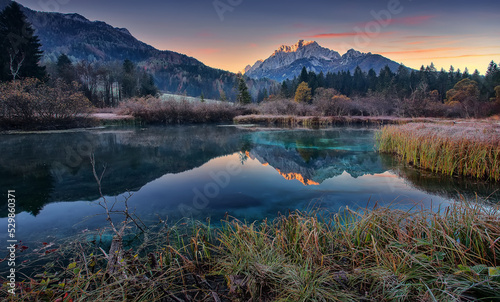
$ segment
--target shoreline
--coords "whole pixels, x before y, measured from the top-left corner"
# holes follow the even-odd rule
[[[438,213],[416,208],[412,212],[388,208],[375,208],[359,213],[346,208],[337,213],[324,216],[318,211],[306,213],[296,211],[269,221],[242,222],[233,218],[224,220],[219,228],[209,222],[201,222],[188,219],[172,224],[161,224],[158,229],[151,229],[149,235],[143,237],[147,248],[142,245],[124,252],[121,268],[113,273],[103,252],[110,245],[94,244],[73,237],[74,242],[62,242],[42,257],[57,264],[44,272],[33,272],[28,281],[16,283],[17,297],[11,297],[10,301],[53,300],[59,299],[116,301],[125,297],[131,301],[215,301],[281,300],[362,301],[388,300],[413,301],[432,295],[438,301],[486,298],[496,300],[500,291],[500,239],[500,223],[498,205],[490,207],[464,200]],[[0,290],[0,296],[5,294],[6,286]]]
[[[350,125],[354,124],[367,125],[407,124],[405,123],[420,122],[432,123],[441,122],[450,122],[454,121],[450,119],[428,118],[401,118],[389,116],[304,116],[282,115],[241,115],[234,118],[233,121],[236,124],[260,124],[275,125],[320,126],[343,125]]]
[[[231,121],[233,125],[238,126],[252,125],[302,127],[324,127],[346,125],[366,125],[370,126],[401,125],[412,123],[423,123],[446,124],[451,125],[469,123],[495,123],[500,125],[500,121],[496,118],[472,119],[461,119],[439,118],[426,117],[410,118],[403,118],[391,116],[307,116],[252,114],[235,116]],[[80,129],[112,125],[132,125],[136,124],[143,125],[167,125],[172,123],[163,123],[149,122],[140,118],[136,117],[131,114],[123,114],[112,108],[97,110],[85,117],[81,117],[67,121],[60,121],[56,124],[32,125],[21,125],[7,126],[0,130],[0,133],[19,133],[60,131]],[[217,122],[202,122],[202,124],[213,124]],[[192,124],[180,122],[174,124]]]

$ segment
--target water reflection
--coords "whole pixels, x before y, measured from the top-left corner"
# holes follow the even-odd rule
[[[318,185],[327,179],[341,175],[346,172],[355,178],[363,175],[381,173],[387,171],[390,167],[384,167],[378,154],[374,152],[373,130],[343,128],[329,131],[316,131],[310,130],[290,131],[259,132],[252,135],[253,147],[249,153],[249,157],[256,159],[264,165],[270,165],[274,168],[286,179],[295,179],[306,185]]]
[[[5,192],[9,189],[15,188],[18,193],[18,212],[25,211],[37,215],[46,203],[61,201],[94,200],[99,197],[96,183],[92,173],[89,157],[93,152],[97,162],[98,169],[105,165],[106,171],[102,186],[105,193],[109,195],[117,195],[124,192],[138,190],[148,183],[168,173],[179,173],[201,166],[213,158],[237,152],[241,147],[240,132],[236,128],[197,127],[180,127],[116,130],[101,130],[61,133],[50,133],[1,136],[0,149],[0,167],[2,174],[0,181],[0,191]],[[2,218],[6,215],[6,203],[2,199]]]
[[[18,234],[26,241],[68,236],[83,230],[100,228],[106,225],[101,209],[94,201],[99,197],[88,156],[94,152],[100,172],[106,166],[102,187],[109,200],[123,200],[122,194],[129,191],[134,193],[128,204],[145,222],[152,223],[168,216],[173,221],[188,216],[203,220],[210,216],[214,222],[228,215],[247,220],[270,218],[289,210],[319,207],[332,211],[348,206],[352,208],[386,205],[407,209],[418,203],[428,207],[446,204],[455,196],[453,192],[473,196],[477,193],[486,196],[494,192],[496,187],[463,180],[441,178],[402,166],[390,156],[382,156],[374,151],[374,130],[342,127],[322,130],[240,129],[233,127],[201,126],[124,128],[72,132],[13,135],[2,135],[0,144],[2,176],[0,180],[0,191],[16,189],[18,196]],[[7,217],[5,198],[1,202],[1,217]]]

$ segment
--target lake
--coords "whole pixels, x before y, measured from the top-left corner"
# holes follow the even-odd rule
[[[98,175],[104,170],[101,188],[109,203],[117,202],[116,210],[122,208],[124,199],[128,197],[129,208],[146,224],[153,224],[167,218],[174,223],[185,216],[203,220],[210,218],[215,223],[227,215],[246,221],[271,218],[294,209],[305,210],[320,209],[335,212],[342,208],[361,209],[383,206],[405,209],[425,207],[437,210],[456,200],[461,195],[473,199],[477,195],[495,202],[499,200],[497,186],[490,183],[451,177],[442,177],[401,164],[393,157],[375,152],[375,128],[339,127],[318,130],[308,129],[286,129],[206,125],[202,126],[128,127],[110,127],[97,129],[43,133],[5,134],[0,136],[1,168],[0,189],[2,193],[0,227],[7,230],[7,190],[16,190],[16,238],[29,247],[39,246],[41,242],[53,242],[60,239],[109,226],[99,205],[99,192],[90,161],[90,155],[94,154]],[[2,230],[0,240],[7,241],[7,233]]]

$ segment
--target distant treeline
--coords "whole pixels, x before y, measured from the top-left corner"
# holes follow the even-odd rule
[[[79,83],[84,94],[91,102],[95,107],[112,107],[116,106],[124,99],[149,95],[156,96],[159,92],[152,75],[142,70],[130,60],[126,60],[123,62],[92,63],[85,61],[81,61],[73,64],[65,54],[59,56],[57,63],[51,63],[47,64],[47,69],[51,80],[58,79],[62,80],[68,83],[75,82]]]
[[[40,42],[17,2],[13,3],[0,13],[0,80],[3,93],[0,97],[1,116],[7,124],[22,122],[27,117],[36,117],[31,123],[37,123],[40,117],[46,115],[37,99],[54,99],[67,103],[71,95],[75,96],[85,104],[80,110],[86,111],[88,106],[83,96],[95,107],[115,107],[124,100],[159,94],[158,86],[168,88],[167,92],[220,100],[247,104],[279,99],[289,100],[293,98],[299,106],[284,102],[271,106],[264,104],[267,112],[294,114],[349,115],[445,116],[477,117],[500,113],[500,69],[494,61],[490,63],[485,76],[480,75],[476,69],[471,75],[467,69],[462,72],[451,67],[449,71],[437,71],[433,64],[416,71],[401,65],[395,73],[387,66],[378,72],[372,69],[367,72],[357,67],[352,75],[349,71],[316,74],[303,68],[301,74],[293,79],[279,83],[266,79],[257,80],[198,64],[181,63],[166,65],[153,61],[135,63],[130,60],[108,62],[73,61],[66,55],[61,53],[56,62],[48,62],[42,67],[40,61],[43,55]],[[63,108],[53,103],[50,107],[51,117],[66,116],[66,112],[54,113],[53,108]],[[52,98],[47,94],[59,92],[62,97]],[[72,108],[72,112],[77,112],[79,108]],[[11,83],[19,80],[24,83]],[[313,105],[312,111],[307,105]],[[19,104],[27,104],[25,108]]]
[[[160,91],[176,94],[237,102],[240,93],[240,76],[227,71],[211,68],[200,63],[186,62],[166,62],[160,57],[137,62],[137,58],[132,55],[130,59],[112,61],[78,60],[69,55],[60,54],[56,57],[44,57],[41,44],[32,26],[28,21],[19,4],[13,2],[0,13],[0,82],[6,82],[36,78],[46,85],[53,86],[60,80],[67,83],[78,82],[80,89],[93,105],[99,107],[115,107],[123,100],[133,97],[140,97],[148,95],[156,96]],[[279,84],[267,79],[255,80],[244,77],[250,97],[254,101],[262,100],[267,94],[259,96],[259,92],[268,90],[279,91]]]
[[[336,73],[319,73],[309,72],[304,68],[299,76],[291,80],[284,80],[281,86],[281,96],[288,98],[293,97],[300,83],[306,82],[314,95],[317,88],[332,88],[344,95],[351,97],[363,97],[374,93],[387,97],[400,99],[409,98],[415,91],[424,86],[427,91],[436,91],[440,100],[445,100],[447,92],[452,89],[459,82],[464,79],[469,79],[477,82],[480,95],[480,100],[487,101],[495,97],[495,87],[500,85],[500,70],[497,64],[492,60],[487,69],[486,76],[482,76],[477,69],[471,75],[467,68],[462,72],[460,69],[455,70],[452,65],[448,71],[441,69],[439,72],[432,63],[426,67],[422,66],[419,71],[413,70],[401,65],[395,74],[388,66],[377,72],[371,68],[367,73],[363,71],[358,66],[352,75],[350,71],[344,71]]]
[[[12,102],[7,99],[7,94],[13,92],[11,89],[19,89],[33,97],[33,90],[36,89],[39,98],[46,97],[40,91],[49,91],[39,88],[43,85],[60,90],[69,89],[68,96],[77,87],[94,106],[116,106],[121,99],[133,97],[159,94],[152,75],[138,68],[134,63],[129,60],[122,62],[98,64],[82,61],[75,64],[64,54],[60,55],[57,62],[44,65],[39,64],[43,54],[40,42],[18,3],[13,2],[0,13],[0,82],[8,82],[22,80],[21,84],[10,84],[4,83],[3,87],[4,91],[2,98],[4,106],[11,116],[20,116],[21,108],[11,108],[12,104],[20,103],[22,101]],[[35,116],[39,116],[39,110],[35,110]],[[68,85],[61,85],[62,81]],[[34,81],[29,79],[37,79],[38,82]]]

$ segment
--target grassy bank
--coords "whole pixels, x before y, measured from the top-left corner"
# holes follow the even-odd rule
[[[500,181],[500,126],[496,123],[464,123],[455,124],[423,124],[419,123],[396,126],[386,126],[377,135],[378,148],[382,152],[394,153],[398,155],[405,161],[416,166],[436,172],[452,175],[460,175],[495,181]]]
[[[347,209],[336,215],[321,216],[317,213],[305,214],[297,212],[269,221],[247,223],[229,219],[216,229],[208,223],[187,221],[171,226],[163,226],[142,237],[141,246],[127,252],[122,270],[112,274],[106,273],[106,262],[96,245],[81,239],[61,246],[42,256],[51,259],[41,268],[38,275],[17,286],[17,297],[10,297],[9,301],[130,301],[476,301],[497,301],[500,297],[500,278],[494,268],[500,266],[500,216],[498,207],[486,207],[464,202],[442,210],[440,214],[424,210],[404,211],[382,208],[360,214]],[[5,285],[1,295],[7,295]],[[66,263],[60,260],[70,258]]]
[[[366,116],[307,116],[285,115],[258,115],[254,114],[252,115],[237,116],[232,120],[237,124],[257,124],[279,126],[321,126],[344,125],[376,125],[399,124],[404,124],[414,122],[434,122],[440,120],[433,118],[399,118],[395,117],[373,116],[370,117]]]

